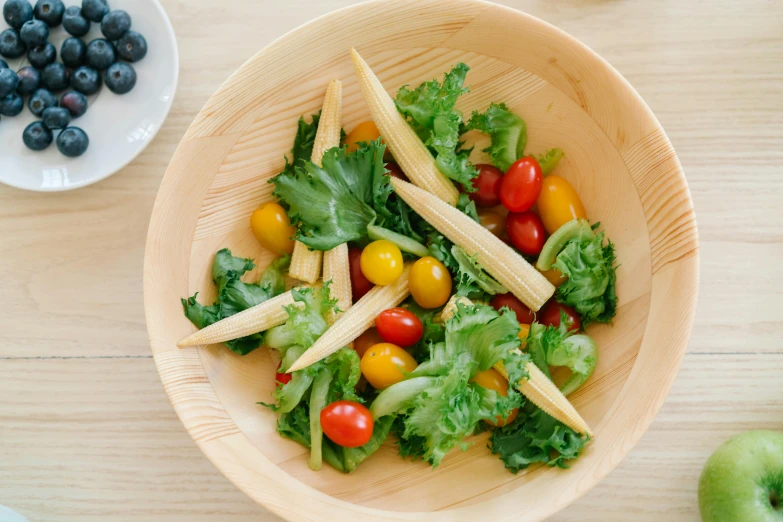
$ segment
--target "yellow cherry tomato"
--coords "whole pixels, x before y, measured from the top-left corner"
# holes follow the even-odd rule
[[[437,308],[444,305],[450,298],[452,287],[452,280],[447,268],[439,261],[431,256],[425,256],[416,261],[411,270],[409,282],[410,292],[417,304],[426,309]]]
[[[388,285],[396,281],[403,271],[403,261],[400,249],[392,242],[385,240],[377,240],[366,246],[362,252],[360,260],[361,271],[366,278],[372,283],[376,285]]]
[[[416,369],[418,365],[413,357],[404,349],[394,344],[388,343],[380,343],[368,348],[361,360],[360,366],[362,374],[373,387],[379,390],[384,389],[403,380],[404,376],[403,372],[409,373]]]
[[[497,212],[489,210],[483,210],[478,212],[478,215],[481,225],[497,237],[503,237],[505,233],[505,226],[506,218],[501,214]]]
[[[498,372],[491,368],[477,374],[471,381],[484,388],[496,391],[499,394],[505,398],[508,394],[508,381]],[[498,416],[495,422],[487,421],[491,424],[501,427],[512,422],[518,416],[518,409],[514,409],[505,420],[502,417]]]
[[[553,267],[549,270],[541,272],[548,281],[556,287],[558,287],[564,283],[565,283],[567,279],[560,271]]]
[[[346,136],[345,143],[348,147],[347,149],[349,153],[356,151],[362,142],[368,142],[376,140],[380,137],[380,133],[377,127],[373,121],[367,121],[359,124]]]
[[[259,243],[266,248],[279,255],[292,253],[294,248],[294,241],[292,238],[295,234],[295,228],[291,225],[284,208],[279,204],[275,202],[269,202],[259,207],[251,216],[251,227],[254,234]]]
[[[585,209],[576,191],[568,181],[556,175],[548,175],[543,178],[542,189],[537,203],[540,216],[547,232],[552,234],[565,223],[577,218],[586,219],[587,217]]]

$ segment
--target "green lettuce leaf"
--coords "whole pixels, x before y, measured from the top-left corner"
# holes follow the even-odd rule
[[[517,419],[509,425],[493,430],[489,443],[492,452],[499,455],[506,468],[515,473],[538,461],[554,467],[568,468],[568,460],[576,459],[588,441],[572,430],[530,403],[526,403],[520,410]]]
[[[547,326],[536,323],[532,323],[527,340],[527,350],[535,364],[551,379],[550,366],[555,367],[565,366],[571,370],[571,376],[559,387],[564,395],[568,395],[580,387],[592,374],[597,364],[597,345],[589,336],[583,334],[577,335],[568,330],[570,326],[563,312],[559,327]]]
[[[244,283],[240,278],[248,271],[252,270],[255,265],[252,259],[234,257],[228,249],[222,249],[216,253],[212,268],[212,276],[217,288],[218,297],[212,306],[203,306],[197,302],[197,294],[189,298],[181,300],[185,316],[198,328],[203,328],[232,315],[279,295],[285,291],[285,282],[284,275],[290,262],[290,256],[284,256],[276,260],[266,269],[257,283]],[[262,332],[224,343],[228,348],[240,355],[245,355],[256,349],[262,344],[264,337]]]
[[[268,330],[266,336],[266,345],[280,351],[284,359],[288,349],[296,345],[307,349],[328,329],[328,324],[325,319],[330,311],[335,310],[337,300],[331,298],[329,288],[331,283],[327,282],[324,286],[317,290],[313,288],[293,288],[292,293],[295,303],[285,308],[289,319],[282,325],[274,327]],[[285,366],[284,370],[288,368],[290,364]]]
[[[452,247],[451,252],[459,267],[457,278],[457,294],[463,296],[473,299],[482,299],[488,294],[493,295],[506,293],[509,291],[488,274],[484,270],[478,261],[476,256],[471,257],[460,247],[456,245]]]
[[[451,179],[462,184],[469,191],[473,191],[472,181],[478,174],[477,169],[468,161],[469,151],[461,149],[460,135],[462,124],[462,115],[455,107],[458,98],[469,90],[463,86],[469,68],[465,63],[458,63],[450,72],[446,73],[442,84],[436,80],[422,83],[418,88],[411,90],[405,85],[399,90],[395,102],[398,110],[405,118],[420,138],[430,150],[435,158],[436,165],[441,172]]]
[[[290,154],[292,158],[285,157],[286,164],[283,172],[291,173],[297,168],[302,168],[305,162],[310,161],[320,118],[320,111],[311,116],[311,122],[307,124],[302,116],[298,121],[297,128],[292,149]]]
[[[527,143],[527,133],[525,121],[515,114],[503,103],[496,104],[492,103],[484,113],[474,112],[467,126],[467,130],[477,130],[489,135],[491,139],[491,145],[483,151],[490,155],[494,166],[505,172],[518,159],[524,156],[524,150]]]
[[[556,295],[557,301],[573,307],[581,315],[583,328],[594,322],[609,323],[616,313],[617,304],[616,285],[616,271],[614,246],[609,240],[604,246],[604,233],[602,232],[591,237],[583,237],[569,241],[559,253],[553,266],[568,278],[558,289]]]
[[[556,148],[548,150],[542,155],[537,155],[536,158],[544,175],[551,173],[563,157],[564,153],[562,149]]]

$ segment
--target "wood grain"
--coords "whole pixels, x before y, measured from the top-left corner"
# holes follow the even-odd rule
[[[147,224],[162,175],[181,137],[209,96],[252,54],[282,34],[319,15],[352,4],[353,0],[294,0],[288,3],[236,0],[230,8],[203,0],[163,0],[179,38],[183,78],[171,113],[158,138],[133,164],[108,180],[80,191],[54,195],[30,194],[0,186],[0,293],[7,300],[0,327],[0,448],[15,448],[0,454],[0,502],[26,514],[31,521],[132,520],[248,522],[279,519],[258,507],[221,476],[194,446],[170,408],[150,359],[122,359],[149,355],[142,308],[141,271]],[[644,98],[663,125],[685,169],[699,221],[702,285],[690,350],[671,395],[648,432],[620,466],[593,490],[551,520],[622,521],[632,513],[635,520],[696,521],[695,484],[705,458],[719,443],[737,432],[752,428],[783,429],[778,375],[783,368],[778,305],[783,294],[783,276],[776,261],[783,256],[783,232],[778,221],[783,190],[783,98],[783,3],[764,0],[728,1],[663,0],[652,3],[580,0],[502,0],[504,4],[546,19],[589,45],[620,71]],[[112,397],[123,395],[133,404],[125,415]],[[105,442],[84,444],[86,429]],[[62,357],[118,357],[111,360],[66,360]],[[45,358],[11,362],[6,358]],[[81,421],[63,430],[73,417]]]

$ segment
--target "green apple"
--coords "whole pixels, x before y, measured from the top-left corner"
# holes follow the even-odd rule
[[[709,458],[702,473],[699,484],[699,507],[703,522],[783,522],[783,434],[770,431],[751,431],[736,436],[725,443]]]

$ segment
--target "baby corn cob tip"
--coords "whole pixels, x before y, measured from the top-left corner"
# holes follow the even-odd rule
[[[288,317],[285,307],[295,303],[292,292],[288,291],[278,296],[231,316],[210,325],[177,342],[179,348],[219,343],[239,338],[267,330],[271,328],[285,323]]]
[[[341,130],[342,82],[335,80],[328,85],[313,148],[311,159],[314,163],[320,165],[325,151],[329,149],[340,145]],[[298,240],[295,244],[289,271],[289,275],[297,279],[313,284],[320,276],[323,257],[323,252],[310,250]]]
[[[405,267],[404,271],[394,283],[386,286],[376,286],[372,289],[339,318],[299,359],[292,364],[288,371],[290,373],[304,368],[330,355],[354,340],[373,325],[377,316],[384,310],[398,306],[409,294],[408,283],[412,264],[408,263]]]
[[[409,183],[392,177],[391,182],[397,194],[423,218],[454,243],[461,247],[471,256],[477,255],[479,261],[489,274],[495,278],[513,294],[534,311],[538,311],[555,292],[555,287],[538,271],[510,247],[478,223],[459,210],[447,204],[423,190]]]
[[[362,92],[370,111],[372,118],[396,160],[406,175],[417,185],[430,192],[451,205],[457,205],[459,193],[453,183],[438,170],[432,155],[404,118],[397,110],[394,102],[372,70],[356,50],[352,47],[351,52],[356,72]]]

